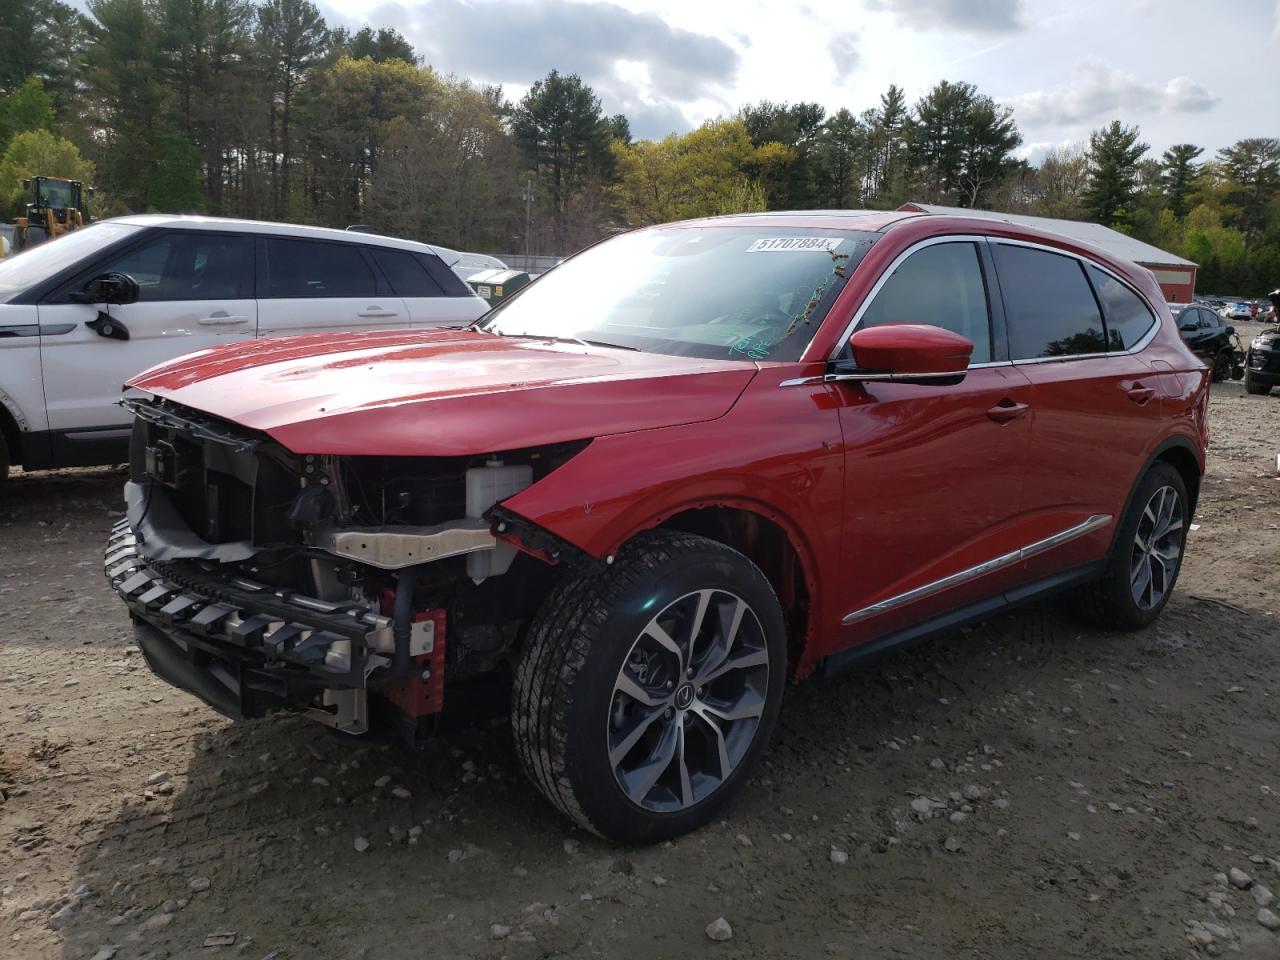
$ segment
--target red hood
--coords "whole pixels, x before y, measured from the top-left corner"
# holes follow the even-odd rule
[[[140,373],[127,385],[266,433],[296,453],[362,455],[469,455],[715,419],[727,412],[755,373],[755,366],[739,361],[705,360],[491,335],[472,331],[393,332],[389,331],[258,340],[193,354]]]

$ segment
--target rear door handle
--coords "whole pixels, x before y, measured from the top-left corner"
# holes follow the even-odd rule
[[[385,310],[379,305],[371,305],[356,315],[362,318],[393,318],[399,316],[398,312]]]
[[[1142,383],[1135,383],[1126,390],[1126,394],[1131,400],[1140,405],[1144,405],[1152,399],[1155,393],[1154,389],[1141,384]]]
[[[208,326],[228,326],[244,324],[248,323],[249,319],[247,316],[234,316],[219,312],[197,320],[198,324]]]
[[[998,423],[1005,423],[1024,416],[1030,409],[1028,404],[1012,401],[1009,397],[1001,400],[998,404],[987,411],[987,416],[992,420]]]

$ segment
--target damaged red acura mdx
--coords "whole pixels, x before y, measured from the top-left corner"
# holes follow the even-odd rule
[[[1054,591],[1077,590],[1082,610],[1110,628],[1140,628],[1160,614],[1174,586],[1204,467],[1208,373],[1183,344],[1151,273],[1077,242],[1004,222],[895,212],[749,214],[639,229],[581,252],[464,330],[327,335],[251,342],[190,355],[138,375],[125,402],[136,415],[126,513],[106,547],[105,573],[129,610],[138,643],[155,673],[235,718],[298,710],[353,736],[381,727],[416,742],[457,722],[508,711],[519,756],[531,780],[565,815],[608,839],[645,844],[705,824],[748,776],[774,728],[787,678],[832,672],[875,652]]]

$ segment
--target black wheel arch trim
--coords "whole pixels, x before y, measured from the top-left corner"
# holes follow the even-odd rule
[[[1156,447],[1133,479],[1128,492],[1122,509],[1113,528],[1111,544],[1108,549],[1108,558],[1115,548],[1115,540],[1126,516],[1131,508],[1139,486],[1142,480],[1157,461],[1166,460],[1165,455],[1173,450],[1178,449],[1190,455],[1197,467],[1194,485],[1188,484],[1188,508],[1187,523],[1191,523],[1198,500],[1200,479],[1204,471],[1202,452],[1190,438],[1180,434],[1165,439]]]

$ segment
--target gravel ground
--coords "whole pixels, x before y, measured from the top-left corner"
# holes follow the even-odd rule
[[[1280,892],[1280,487],[1273,461],[1280,444],[1280,397],[1247,397],[1235,382],[1213,388],[1211,462],[1177,595],[1155,626],[1131,635],[1085,629],[1063,601],[1026,609],[889,657],[858,673],[791,687],[767,761],[724,820],[677,842],[643,850],[618,850],[570,828],[521,779],[505,725],[467,732],[415,753],[395,746],[343,742],[301,719],[233,724],[151,676],[130,644],[125,615],[100,576],[100,547],[119,508],[119,470],[15,476],[0,514],[0,957],[496,958],[575,957],[1082,957],[1280,956],[1279,908],[1270,891]]]

